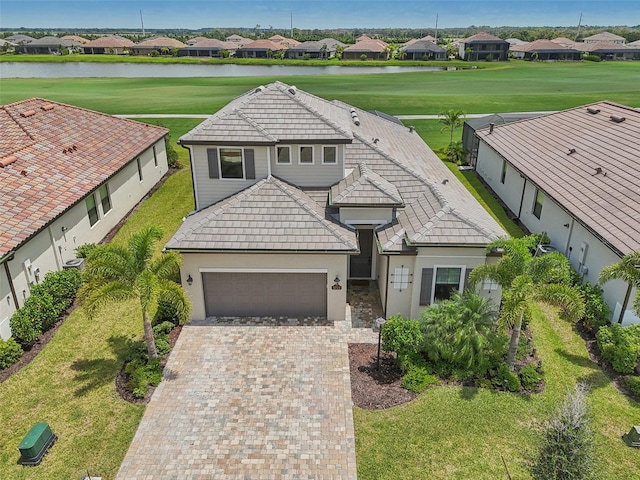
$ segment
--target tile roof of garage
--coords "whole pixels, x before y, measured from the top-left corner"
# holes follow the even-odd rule
[[[322,207],[301,190],[273,176],[269,176],[237,194],[187,217],[175,235],[166,245],[167,249],[190,250],[214,250],[289,251],[358,252],[358,243],[354,231],[330,219]]]
[[[640,114],[638,110],[610,102],[604,101],[506,125],[496,125],[492,133],[487,130],[477,131],[480,138],[555,201],[622,255],[640,249]]]
[[[12,163],[0,168],[0,257],[19,246],[109,178],[166,134],[167,129],[118,118],[97,112],[38,98],[0,106],[0,164]]]
[[[228,142],[230,137],[239,143],[255,141],[256,136],[271,137],[271,145],[282,139],[293,140],[297,137],[322,143],[327,136],[345,142],[345,169],[363,173],[361,165],[365,163],[364,171],[370,171],[367,181],[348,190],[355,179],[346,178],[333,187],[333,195],[360,202],[368,196],[377,206],[381,195],[393,201],[400,199],[406,211],[398,215],[395,221],[379,229],[378,234],[383,250],[389,252],[407,251],[407,243],[414,245],[452,244],[459,245],[484,245],[507,234],[426,144],[414,129],[338,101],[329,102],[300,90],[290,91],[288,85],[277,82],[239,97],[186,135],[180,139],[185,143]],[[179,232],[179,244],[172,241],[168,246],[179,249],[193,240]],[[239,112],[245,113],[253,123],[245,122],[243,128],[238,128]],[[207,211],[218,208],[218,203],[194,215],[205,215]],[[233,216],[229,216],[225,228],[234,228]],[[264,210],[260,202],[251,202],[252,209]],[[324,202],[317,202],[316,206],[324,211],[326,197]],[[373,194],[371,187],[377,182],[378,193]],[[306,235],[304,242],[312,241],[314,235]],[[263,247],[271,248],[272,243],[265,240]],[[250,211],[237,212],[241,218]],[[286,184],[289,190],[297,190],[293,186]],[[269,228],[269,223],[264,223],[262,229]],[[352,120],[352,114],[358,118],[357,123]],[[231,250],[234,246],[230,243],[226,244]],[[262,231],[259,227],[253,234]],[[305,199],[314,200],[305,195]]]

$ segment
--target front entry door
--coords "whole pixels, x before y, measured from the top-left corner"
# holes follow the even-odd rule
[[[372,258],[373,236],[373,229],[359,229],[358,234],[360,251],[359,255],[350,257],[350,278],[371,278],[372,270]]]

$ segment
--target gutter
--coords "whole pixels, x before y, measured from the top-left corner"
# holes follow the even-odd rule
[[[7,278],[10,289],[14,302],[15,308],[18,309],[19,307],[18,299],[12,279],[9,267],[8,262],[14,259],[15,251],[12,250],[0,258],[0,264],[4,264],[4,268]]]

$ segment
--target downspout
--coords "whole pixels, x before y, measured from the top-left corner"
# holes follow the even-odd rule
[[[625,312],[626,312],[630,298],[632,289],[632,284],[628,282],[628,285],[623,304],[617,323],[621,324],[623,321]]]
[[[575,220],[572,216],[571,219],[568,236],[566,243],[564,255],[568,260],[569,258],[569,253],[570,243],[574,226]]]
[[[181,147],[187,149],[189,152],[190,166],[192,177],[193,194],[194,202],[194,210],[197,211],[198,207],[196,187],[195,170],[194,160],[191,148],[188,146],[186,146],[180,142],[178,142]]]
[[[522,193],[521,198],[520,205],[518,213],[518,219],[520,219],[523,206],[523,204],[526,188],[527,181],[525,177],[522,175],[520,175],[523,180],[524,180]]]
[[[54,236],[51,227],[51,225],[49,225],[48,230],[49,235],[51,244],[53,250],[54,256],[56,263],[57,269],[58,271],[62,270],[62,266],[61,261],[58,254]]]
[[[19,305],[17,296],[13,282],[11,276],[8,264],[9,261],[13,260],[15,251],[11,251],[0,259],[0,263],[4,264],[4,267],[10,289],[14,302],[16,309],[18,309]]]
[[[385,294],[385,298],[384,313],[386,319],[388,308],[389,291],[390,261],[390,256],[386,254],[387,262],[386,276],[385,283],[386,281]]]

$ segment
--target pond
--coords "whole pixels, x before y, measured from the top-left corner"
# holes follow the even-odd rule
[[[446,70],[441,67],[417,67],[389,66],[373,67],[326,66],[251,65],[224,64],[220,65],[167,64],[105,63],[77,62],[57,63],[35,62],[2,62],[0,66],[0,78],[79,78],[102,77],[157,77],[164,78],[213,77],[289,76],[314,75],[368,74],[439,71]]]

